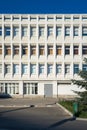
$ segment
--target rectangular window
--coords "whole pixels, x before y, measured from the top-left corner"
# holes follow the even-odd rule
[[[48,69],[48,74],[52,74],[53,72],[53,64],[48,64],[48,68],[47,71]]]
[[[82,46],[82,53],[83,55],[87,55],[87,46]]]
[[[22,37],[26,37],[27,35],[28,28],[26,27],[22,27]]]
[[[36,55],[36,46],[34,45],[32,46],[31,47],[31,55]]]
[[[2,83],[0,83],[0,93],[4,93],[4,84]]]
[[[2,55],[2,45],[0,45],[0,55]]]
[[[79,64],[74,64],[74,74],[77,74],[79,71]]]
[[[19,27],[13,27],[13,35],[14,37],[19,36]]]
[[[22,73],[24,74],[28,74],[28,65],[26,64],[22,64]]]
[[[73,29],[73,35],[75,36],[79,36],[79,27],[76,27],[76,25]]]
[[[56,36],[61,36],[62,32],[62,28],[60,27],[56,27]]]
[[[32,37],[36,36],[36,27],[30,27],[30,36]]]
[[[65,36],[70,36],[70,27],[65,27]]]
[[[5,46],[5,55],[11,55],[11,47],[9,46]]]
[[[40,45],[39,48],[39,55],[44,55],[45,53],[45,47],[42,45]]]
[[[2,27],[0,27],[0,36],[2,36]]]
[[[36,64],[31,64],[31,69],[30,67],[31,74],[36,74]]]
[[[65,74],[70,74],[70,64],[65,64]]]
[[[38,84],[36,83],[24,83],[23,87],[24,85],[24,94],[30,94],[30,95],[34,94],[38,94]]]
[[[10,27],[5,27],[5,36],[10,36]]]
[[[65,46],[65,55],[70,55],[70,46]]]
[[[79,53],[79,46],[74,46],[74,55],[78,55]]]
[[[82,36],[87,36],[87,27],[82,27]]]
[[[14,64],[13,68],[14,66],[14,74],[19,74],[19,64]]]
[[[11,65],[9,64],[5,64],[5,73],[7,74],[11,73]]]
[[[2,73],[2,64],[0,64],[0,73]]]
[[[48,37],[51,36],[53,36],[53,27],[48,27]]]
[[[23,44],[22,49],[22,55],[28,55],[28,46],[24,46]]]
[[[57,74],[61,74],[62,72],[62,65],[60,64],[56,64],[56,72]]]
[[[39,27],[39,36],[42,37],[45,35],[45,28],[43,27]]]
[[[61,55],[62,53],[62,46],[57,45],[56,48],[56,55]]]
[[[39,74],[44,74],[44,68],[45,70],[44,66],[45,68],[44,64],[39,64]]]
[[[15,46],[13,47],[14,53],[14,55],[19,55],[19,46]]]
[[[53,55],[53,46],[48,45],[48,55]]]
[[[83,64],[83,71],[87,71],[87,64]]]

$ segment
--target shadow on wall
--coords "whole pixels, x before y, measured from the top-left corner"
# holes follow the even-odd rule
[[[4,93],[0,93],[0,98],[6,99],[7,98],[12,98],[12,96],[8,94]]]

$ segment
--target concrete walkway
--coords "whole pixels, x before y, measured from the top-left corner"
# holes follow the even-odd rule
[[[19,99],[15,98],[6,98],[8,99],[2,98],[4,99],[0,99],[0,107],[23,107],[36,106],[40,107],[49,106],[49,107],[52,106],[56,106],[56,104],[58,101],[58,99],[56,98],[17,98]]]

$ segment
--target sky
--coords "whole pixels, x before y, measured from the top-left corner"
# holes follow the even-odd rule
[[[5,14],[9,13],[20,14],[18,13],[23,14],[27,14],[25,13],[30,14],[53,14],[57,13],[60,14],[64,13],[66,14],[79,13],[84,14],[82,13],[87,13],[87,0],[0,0],[0,14],[4,13]]]

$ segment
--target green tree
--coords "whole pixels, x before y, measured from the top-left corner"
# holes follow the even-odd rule
[[[84,91],[73,91],[79,95],[79,99],[78,97],[77,100],[83,107],[81,107],[85,110],[87,110],[87,70],[80,70],[78,74],[79,77],[80,75],[81,79],[82,80],[73,80],[75,79],[72,80],[73,84],[74,84],[81,88],[82,90],[84,87]],[[87,58],[84,58],[84,61],[87,66]]]

